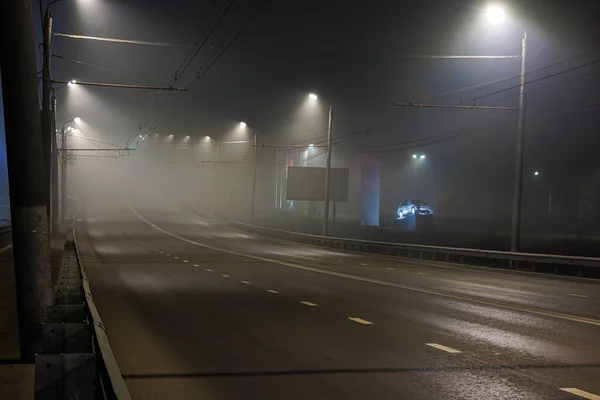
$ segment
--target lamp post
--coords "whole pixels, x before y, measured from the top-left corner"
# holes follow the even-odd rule
[[[60,201],[61,208],[60,209],[60,214],[62,221],[66,220],[67,216],[67,166],[68,162],[67,143],[67,132],[66,127],[69,123],[73,122],[77,124],[82,121],[80,117],[75,117],[74,119],[66,122],[62,125],[61,132],[62,137],[61,140],[61,147],[62,151],[61,162],[61,183],[60,188],[61,192]],[[69,132],[73,130],[70,128]]]
[[[331,170],[332,136],[331,132],[332,126],[332,107],[330,104],[328,115],[327,142],[326,153],[327,151],[326,166],[325,177],[324,200],[324,216],[322,228],[322,236],[328,236],[329,220],[329,207],[330,197],[331,175]],[[318,96],[311,92],[308,96],[311,101],[318,101]]]

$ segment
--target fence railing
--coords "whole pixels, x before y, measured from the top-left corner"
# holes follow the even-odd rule
[[[91,291],[88,279],[80,252],[75,233],[73,230],[73,241],[77,260],[80,270],[82,278],[82,282],[89,323],[93,325],[93,347],[97,357],[97,372],[99,375],[99,383],[103,399],[108,400],[132,400],[109,343],[105,328],[95,304]]]
[[[548,272],[556,274],[573,275],[581,277],[600,278],[600,258],[533,253],[523,253],[467,248],[461,248],[427,245],[375,241],[336,237],[330,237],[289,231],[244,223],[237,221],[231,221],[234,226],[266,235],[289,239],[294,241],[341,249],[438,261],[454,262],[504,268],[533,270],[539,272]]]

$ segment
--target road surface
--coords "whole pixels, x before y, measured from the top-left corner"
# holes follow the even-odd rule
[[[600,399],[600,285],[469,269],[428,261],[406,260],[300,245],[237,230],[218,221],[179,210],[150,211],[134,206],[115,212],[89,211],[77,221],[76,233],[97,306],[104,321],[115,356],[134,399],[578,399]]]

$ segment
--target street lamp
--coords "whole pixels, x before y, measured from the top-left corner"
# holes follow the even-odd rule
[[[527,41],[527,34],[524,30],[522,41],[521,65],[520,80],[519,103],[517,110],[517,137],[515,167],[515,177],[513,193],[511,241],[511,251],[516,253],[519,249],[521,225],[522,192],[523,180],[523,164],[524,142],[524,92],[526,69]],[[488,6],[485,15],[488,20],[494,24],[499,24],[505,20],[505,11],[503,7],[497,4]]]
[[[330,104],[329,108],[328,119],[327,142],[327,151],[326,167],[325,182],[324,205],[324,216],[322,230],[322,236],[328,236],[329,214],[330,188],[331,164],[332,143],[331,139],[332,115],[332,107]],[[318,101],[318,96],[311,92],[308,96],[309,100],[314,101]],[[334,212],[335,215],[335,209]]]
[[[495,25],[502,23],[505,19],[506,18],[505,11],[503,7],[497,4],[494,4],[489,6],[486,10],[485,14],[488,21]]]
[[[539,171],[535,171],[534,174],[534,176],[539,176]]]
[[[421,159],[425,159],[426,157],[424,154],[420,155],[419,159],[420,158]]]
[[[246,123],[242,121],[243,122],[239,122],[241,123],[239,124],[241,128],[245,128],[247,124]]]

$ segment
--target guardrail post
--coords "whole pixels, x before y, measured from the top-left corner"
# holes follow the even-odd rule
[[[579,267],[578,270],[578,277],[582,277],[583,275],[583,267]]]

